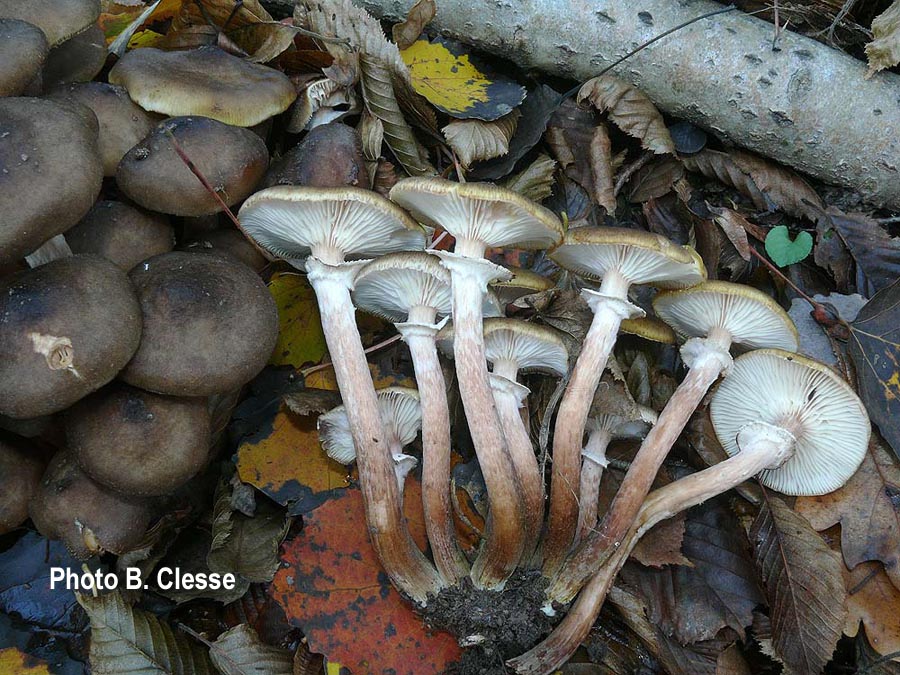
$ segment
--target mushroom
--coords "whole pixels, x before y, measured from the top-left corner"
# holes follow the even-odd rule
[[[3,179],[0,183],[0,201],[5,209],[0,220],[0,267],[25,256],[53,237],[76,223],[89,210],[101,188],[102,165],[97,147],[96,131],[78,112],[47,100],[9,97],[0,99],[0,164],[3,168]],[[96,125],[94,114],[84,108],[85,112]]]
[[[556,573],[573,544],[578,512],[582,440],[593,396],[615,342],[622,320],[644,315],[644,311],[627,300],[631,285],[648,284],[665,288],[679,288],[694,285],[706,279],[703,263],[693,249],[676,245],[661,236],[641,231],[616,228],[582,227],[568,231],[562,244],[551,253],[551,258],[562,267],[584,277],[602,280],[599,291],[583,289],[582,296],[595,314],[562,399],[555,423],[552,457],[551,495],[547,536],[544,546],[544,573],[550,578]]]
[[[65,234],[65,239],[74,254],[89,253],[106,258],[127,272],[140,262],[153,256],[171,251],[174,244],[174,232],[167,219],[162,215],[144,211],[121,202],[109,201],[98,201],[78,224],[69,229]]]
[[[120,376],[126,383],[157,393],[179,396],[205,396],[232,391],[249,381],[265,366],[277,342],[278,318],[276,305],[265,284],[251,269],[232,260],[215,255],[200,256],[184,252],[170,252],[150,258],[134,267],[129,275],[138,295],[143,315],[143,333],[139,348]]]
[[[301,186],[277,186],[255,193],[245,203],[238,214],[245,232],[266,250],[307,272],[307,277],[316,294],[323,329],[339,388],[347,409],[356,450],[368,526],[376,552],[394,585],[417,603],[424,605],[429,594],[436,594],[444,584],[438,572],[417,548],[402,517],[391,452],[386,444],[372,379],[356,324],[350,293],[363,261],[346,262],[347,257],[364,257],[404,250],[420,249],[424,244],[424,230],[403,211],[375,193],[357,188],[317,188]]]
[[[286,152],[280,159],[273,161],[262,183],[263,188],[278,185],[304,185],[320,187],[358,186],[367,188],[369,180],[362,149],[362,143],[358,131],[337,121],[312,128],[299,144]]]
[[[296,91],[289,78],[276,69],[244,60],[213,46],[181,51],[164,51],[154,48],[135,49],[126,53],[111,70],[108,78],[110,83],[125,87],[133,101],[146,110],[174,117],[191,115],[208,117],[230,125],[251,127],[286,110],[296,97]]]
[[[172,136],[201,174],[213,185],[224,203],[230,206],[240,202],[251,193],[264,174],[268,163],[268,152],[264,142],[251,131],[203,117],[176,117],[164,121],[149,135],[125,154],[115,171],[116,181],[123,193],[139,205],[151,210],[182,216],[199,216],[220,212],[223,207],[205,188],[178,154],[172,141]]]
[[[41,30],[32,24],[21,20],[0,18],[0,97],[18,96],[35,84],[40,82],[41,69],[49,49],[46,38]],[[40,86],[35,86],[36,91],[28,93],[40,93]]]
[[[22,439],[14,438],[3,434],[0,438],[0,535],[6,534],[23,524],[28,518],[28,503],[42,477],[46,463],[35,449]]]
[[[57,101],[75,101],[84,105],[93,111],[99,123],[99,148],[103,164],[105,176],[114,176],[119,163],[127,152],[145,138],[156,126],[159,120],[157,116],[148,113],[132,102],[124,88],[100,82],[87,82],[59,87],[46,94],[49,99]]]
[[[606,550],[615,546],[627,532],[649,490],[662,462],[711,386],[731,365],[730,347],[736,343],[750,348],[777,347],[795,351],[798,346],[797,331],[785,311],[768,295],[747,286],[714,280],[687,289],[660,292],[654,300],[654,308],[658,316],[669,323],[683,337],[689,337],[680,351],[689,371],[660,414],[657,422],[642,444],[597,532],[593,533],[571,557],[548,591],[548,597],[565,603],[572,598]]]
[[[415,251],[389,254],[368,263],[357,275],[353,298],[357,307],[393,322],[410,349],[422,410],[423,442],[422,492],[426,529],[438,572],[451,584],[469,575],[469,565],[458,546],[452,514],[451,491],[451,431],[445,379],[438,358],[435,340],[442,321],[451,313],[450,274],[435,256],[422,252]]]
[[[451,273],[453,298],[454,352],[459,389],[474,446],[486,483],[491,513],[484,543],[472,568],[471,577],[477,587],[500,590],[515,568],[525,548],[526,539],[524,506],[507,445],[502,433],[487,371],[482,328],[482,306],[488,282],[510,275],[505,269],[484,259],[486,248],[514,245],[523,248],[552,247],[562,236],[562,226],[553,213],[510,190],[482,183],[457,183],[437,178],[406,178],[391,188],[390,198],[406,208],[420,221],[432,227],[441,226],[457,239],[454,252],[434,251]]]
[[[504,307],[523,297],[552,289],[555,284],[550,279],[529,270],[518,268],[507,268],[512,276],[508,279],[499,279],[490,284],[490,288],[495,294],[500,304]]]
[[[29,514],[38,531],[49,539],[60,539],[75,558],[86,559],[105,551],[121,554],[134,549],[143,539],[152,514],[149,501],[118,495],[94,483],[78,466],[70,452],[60,451],[50,462],[29,503]]]
[[[113,379],[136,351],[141,335],[141,310],[133,288],[124,272],[109,261],[93,256],[74,256],[53,261],[0,282],[0,413],[15,418],[32,418],[61,411]]]
[[[47,56],[42,73],[43,84],[45,89],[67,84],[81,82],[89,82],[100,73],[105,66],[108,54],[104,31],[98,24],[94,23],[85,30],[57,45],[51,49]]]
[[[418,462],[416,458],[403,452],[403,448],[415,439],[422,425],[422,412],[419,400],[419,392],[411,388],[395,386],[377,390],[377,396],[380,415],[385,432],[385,439],[391,451],[399,493],[402,497],[406,476],[414,469]],[[357,455],[351,432],[349,419],[345,408],[342,404],[318,417],[317,426],[321,445],[331,459],[348,466],[357,460]]]
[[[194,253],[205,253],[209,252],[233,259],[249,267],[258,273],[262,272],[270,263],[255,245],[251,243],[240,231],[234,228],[221,228],[205,232],[197,235],[196,239],[185,246],[184,250]]]
[[[506,663],[521,675],[548,675],[573,655],[593,625],[614,578],[641,536],[659,522],[733,488],[755,475],[767,486],[791,495],[822,495],[837,489],[847,482],[865,457],[871,430],[865,408],[851,387],[829,368],[810,359],[777,349],[761,349],[737,357],[729,374],[712,396],[710,410],[714,430],[730,457],[723,462],[677,480],[650,493],[621,544],[588,583],[569,612],[548,638],[525,654]]]
[[[100,13],[100,0],[0,0],[0,18],[12,18],[26,21],[38,27],[45,35],[50,47],[54,47],[73,36],[87,29],[98,21]]]
[[[80,401],[67,412],[65,418],[66,444],[83,470],[98,484],[124,495],[155,496],[169,494],[189,480],[205,465],[210,445],[210,420],[206,399],[164,396],[116,383]]]

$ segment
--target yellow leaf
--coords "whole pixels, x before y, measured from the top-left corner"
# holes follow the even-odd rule
[[[4,675],[51,675],[47,664],[39,659],[23,653],[15,648],[0,649],[0,672]]]
[[[318,363],[326,353],[327,349],[320,322],[318,307],[314,291],[300,274],[281,273],[273,276],[268,288],[277,304],[280,325],[278,341],[270,363],[274,365],[291,365],[297,367],[307,363]]]
[[[129,41],[128,46],[129,49],[152,47],[157,47],[161,41],[165,38],[165,36],[152,30],[141,30],[133,35]]]

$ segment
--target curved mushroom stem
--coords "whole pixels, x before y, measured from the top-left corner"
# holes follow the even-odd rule
[[[731,343],[731,335],[725,331],[713,330],[707,338],[692,338],[686,342],[681,351],[683,358],[690,368],[685,378],[673,394],[641,446],[598,529],[588,536],[564,564],[548,589],[548,598],[553,602],[568,603],[597,568],[597,561],[606,556],[606,551],[619,546],[641,506],[664,459],[707,392],[723,371],[730,367],[732,360],[728,350]]]
[[[402,514],[394,463],[381,421],[376,394],[357,328],[350,292],[359,263],[326,264],[310,256],[306,264],[309,282],[315,290],[328,350],[333,356],[333,367],[346,409],[357,452],[357,459],[369,533],[383,567],[395,586],[418,604],[424,605],[429,594],[436,594],[444,585],[436,570],[413,542]]]
[[[458,240],[457,247],[461,253],[434,252],[451,273],[452,285],[452,312],[454,324],[454,358],[460,394],[474,447],[486,484],[490,510],[485,540],[469,575],[476,587],[500,591],[522,557],[527,534],[524,525],[524,505],[515,472],[503,434],[490,386],[483,337],[482,304],[488,281],[509,272],[477,256],[483,253],[483,246],[478,250],[477,243]]]
[[[789,430],[759,422],[744,427],[739,434],[738,441],[741,451],[736,455],[718,464],[680,479],[650,493],[620,545],[590,580],[563,620],[546,639],[526,653],[508,661],[507,665],[521,675],[547,675],[553,672],[574,654],[593,626],[616,575],[643,534],[659,522],[727,491],[764,470],[778,467],[793,454],[794,437]]]
[[[422,479],[422,491],[426,530],[436,565],[440,573],[451,585],[469,575],[469,565],[458,545],[452,514],[451,492],[451,441],[449,411],[445,381],[438,357],[435,341],[439,325],[434,325],[435,313],[431,308],[430,316],[422,316],[415,312],[419,307],[410,312],[409,322],[395,324],[410,350],[418,388],[422,413],[423,462]]]
[[[522,557],[523,562],[529,560],[537,547],[539,537],[536,534],[540,532],[543,525],[544,507],[544,484],[538,461],[527,429],[520,413],[529,393],[528,388],[516,382],[516,367],[504,371],[502,363],[498,361],[491,376],[491,384],[500,420],[501,428],[506,439],[513,466],[521,486],[525,512],[525,526],[528,532],[535,534],[527,541]]]
[[[582,295],[594,311],[594,317],[561,402],[554,429],[549,517],[543,551],[545,557],[543,571],[545,576],[552,578],[559,569],[574,542],[578,516],[582,441],[594,394],[616,340],[619,327],[623,319],[642,315],[644,311],[627,301],[629,282],[621,275],[612,271],[605,275],[599,292],[583,290]]]
[[[612,438],[611,431],[597,423],[590,431],[588,441],[582,453],[583,460],[581,474],[579,498],[580,502],[577,528],[576,533],[576,544],[594,530],[598,521],[599,498],[600,484],[604,468],[608,465],[606,458],[606,450]]]

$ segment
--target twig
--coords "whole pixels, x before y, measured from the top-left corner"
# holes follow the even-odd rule
[[[203,644],[207,647],[211,647],[212,645],[211,641],[208,640],[188,626],[180,622],[176,624],[178,628]]]
[[[750,253],[766,266],[769,270],[783,281],[803,299],[807,301],[812,306],[814,310],[825,312],[824,306],[814,300],[809,296],[792,281],[773,264],[755,249],[752,245],[750,248]]]
[[[880,224],[889,224],[900,223],[900,216],[892,216],[894,217],[879,218],[874,220]]]
[[[642,155],[630,164],[624,167],[619,173],[616,178],[616,182],[614,188],[614,195],[618,196],[625,183],[638,171],[649,163],[655,155],[650,151],[645,151]]]
[[[401,335],[397,334],[364,350],[365,355],[381,349],[397,342],[401,339]],[[299,375],[306,377],[311,374],[332,367],[333,363],[332,361],[326,361],[326,362],[301,370]]]

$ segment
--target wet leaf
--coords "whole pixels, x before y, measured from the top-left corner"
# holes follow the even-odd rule
[[[297,367],[311,363],[318,363],[328,352],[321,326],[318,307],[315,293],[304,276],[293,273],[280,273],[273,275],[268,289],[275,300],[279,317],[279,328],[278,339],[270,361],[271,365],[291,365]]]
[[[869,64],[869,70],[867,74],[867,78],[872,76],[875,72],[892,67],[900,63],[900,0],[895,0],[887,9],[873,20],[871,28],[874,39],[866,45],[865,49]]]
[[[900,426],[896,423],[900,415],[900,279],[888,287],[876,293],[860,311],[856,319],[850,326],[849,353],[856,367],[859,393],[873,422],[878,425],[883,437],[900,457]]]
[[[507,153],[509,140],[515,131],[520,113],[515,110],[503,117],[492,122],[485,122],[477,119],[465,120],[455,120],[442,129],[444,136],[452,149],[456,152],[463,167],[468,168],[473,162],[486,160],[501,156]]]
[[[520,172],[512,175],[502,181],[503,186],[519,193],[532,201],[541,202],[552,194],[554,182],[554,174],[557,163],[547,155],[541,154],[530,164]]]
[[[205,675],[213,675],[214,671],[205,648],[181,632],[177,632],[168,624],[161,621],[153,614],[132,608],[117,591],[96,598],[88,596],[79,596],[79,601],[88,614],[91,624],[90,662],[95,675]]]
[[[361,492],[353,489],[344,492],[339,499],[331,500],[304,517],[304,531],[284,546],[283,567],[276,575],[269,592],[284,609],[290,621],[302,629],[312,650],[324,654],[329,662],[339,662],[352,672],[367,673],[376,663],[378,672],[391,672],[397,675],[428,675],[446,670],[447,664],[457,659],[461,653],[454,639],[446,633],[428,633],[416,612],[394,589],[379,564],[367,537]],[[416,480],[408,480],[405,488],[404,507],[412,534],[420,546],[424,545],[424,529],[420,488]]]
[[[892,237],[874,220],[862,214],[845,214],[835,208],[829,208],[824,215],[826,226],[836,231],[849,250],[859,269],[863,272],[875,291],[883,289],[900,277],[900,240]]]
[[[778,497],[766,492],[764,502],[751,530],[750,537],[754,547],[754,560],[758,568],[770,609],[773,648],[778,657],[790,668],[799,673],[819,673],[831,658],[842,631],[846,615],[846,595],[842,575],[843,563],[838,554],[830,549],[807,521],[784,504]]]
[[[645,94],[629,83],[609,74],[588,80],[578,92],[578,103],[588,99],[600,112],[607,112],[610,121],[628,134],[640,140],[643,147],[657,154],[675,154],[674,144],[660,112]]]
[[[0,649],[0,671],[5,675],[52,675],[47,663],[20,651],[16,647]]]
[[[866,635],[873,648],[880,654],[885,655],[900,652],[900,621],[896,620],[900,612],[900,591],[888,578],[880,562],[867,562],[854,567],[852,571],[844,570],[844,576],[848,593],[847,598],[848,615],[844,629],[844,633],[852,637],[857,635],[860,624],[864,625]]]
[[[616,209],[616,197],[614,188],[613,171],[610,139],[606,127],[602,124],[598,124],[595,128],[591,138],[589,149],[590,166],[593,183],[593,197],[598,204],[606,209],[607,213],[614,214]]]
[[[223,675],[293,675],[293,659],[290,651],[264,644],[254,630],[245,623],[222,633],[215,642],[210,645],[210,656],[213,663]]]
[[[791,239],[787,226],[780,225],[770,229],[765,240],[765,250],[774,263],[780,267],[785,267],[802,261],[812,252],[813,242],[812,236],[808,232],[800,231],[795,238]]]
[[[436,13],[436,6],[434,0],[419,0],[408,10],[406,20],[392,27],[392,36],[395,43],[400,50],[408,48],[418,39],[425,27],[434,17]]]
[[[416,92],[423,96],[435,107],[455,118],[466,119],[474,118],[486,121],[493,121],[508,114],[525,99],[525,88],[505,77],[487,73],[485,67],[480,63],[476,66],[471,55],[465,53],[461,44],[438,37],[434,42],[424,39],[418,40],[400,53],[409,68],[411,83]]]

